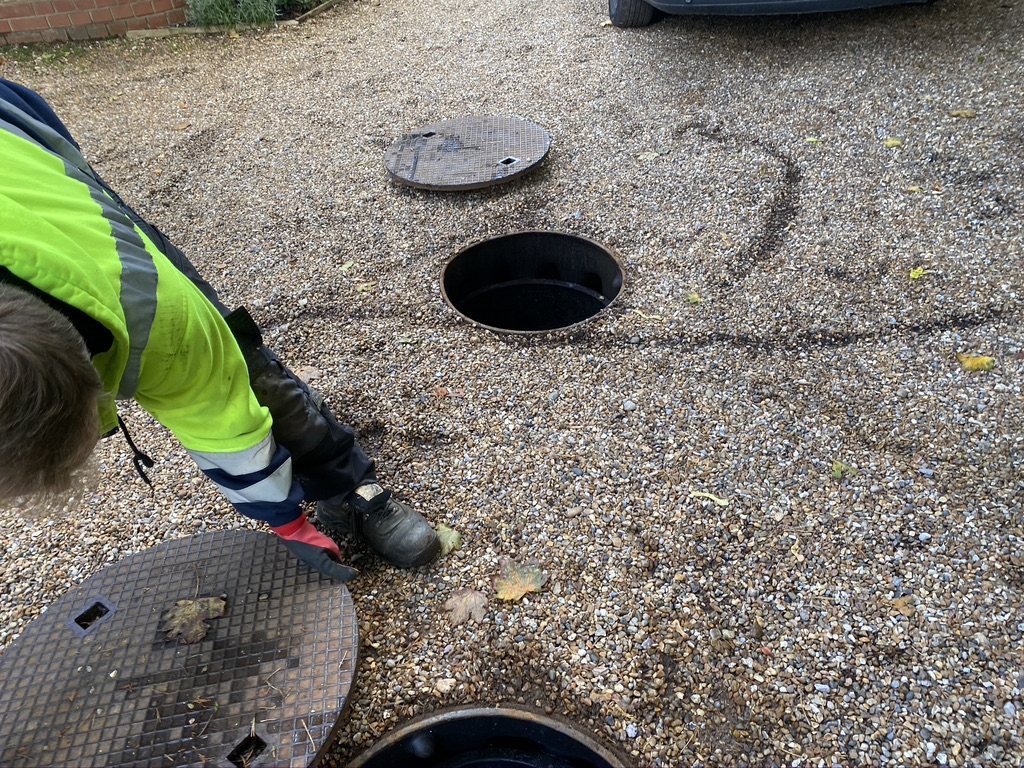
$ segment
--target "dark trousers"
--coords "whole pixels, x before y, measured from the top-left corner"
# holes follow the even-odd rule
[[[276,441],[292,454],[293,475],[303,488],[305,500],[310,501],[346,496],[361,484],[376,480],[374,465],[359,445],[352,430],[338,422],[319,394],[289,370],[263,342],[260,330],[244,307],[231,311],[220,300],[216,292],[181,251],[169,241],[162,232],[141,218],[101,181],[104,186],[132,220],[154,243],[157,247],[203,294],[221,313],[238,342],[249,370],[250,384],[259,403],[268,408],[273,419],[273,433]]]

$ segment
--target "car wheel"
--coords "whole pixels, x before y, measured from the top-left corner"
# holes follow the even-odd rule
[[[648,25],[653,21],[655,8],[643,0],[609,0],[609,14],[612,24],[617,27],[640,27]]]

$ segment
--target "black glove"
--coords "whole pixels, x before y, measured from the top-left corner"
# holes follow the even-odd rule
[[[282,538],[281,542],[293,555],[316,570],[334,580],[344,583],[351,581],[358,576],[358,571],[337,561],[328,550],[298,541],[287,540]]]
[[[340,550],[334,541],[318,531],[304,515],[282,527],[272,528],[286,548],[296,557],[316,570],[334,580],[344,583],[351,581],[358,575],[358,570],[340,563]]]

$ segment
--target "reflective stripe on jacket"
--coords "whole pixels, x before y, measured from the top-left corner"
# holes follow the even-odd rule
[[[298,519],[302,490],[292,479],[290,454],[273,440],[271,416],[253,395],[243,355],[220,313],[132,222],[109,196],[57,118],[3,96],[18,87],[0,80],[0,266],[58,301],[82,311],[109,330],[114,340],[110,349],[91,358],[110,397],[100,407],[104,435],[117,427],[115,399],[133,399],[177,437],[202,469],[242,513],[280,527]]]

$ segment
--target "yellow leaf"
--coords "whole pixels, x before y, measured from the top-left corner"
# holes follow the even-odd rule
[[[727,507],[729,503],[728,500],[719,497],[710,493],[697,491],[691,491],[688,497],[695,498],[705,498],[710,500],[720,507]]]
[[[806,143],[811,144],[820,144],[824,143],[824,139],[816,137],[809,136],[805,138]]]
[[[659,322],[663,319],[659,316],[645,314],[645,313],[638,309],[634,309],[633,311],[640,316],[646,320],[653,321],[657,321]]]
[[[833,474],[836,479],[841,479],[845,477],[851,477],[856,476],[857,472],[856,468],[837,460],[833,462]]]
[[[376,287],[376,282],[372,281],[370,282],[360,283],[355,286],[357,292],[367,292],[372,290]]]
[[[698,293],[694,292],[688,294],[686,298],[688,302],[692,305],[698,305],[702,303],[702,299]]]
[[[958,110],[954,110],[949,113],[952,118],[972,119],[977,117],[976,111],[972,109],[960,109]]]
[[[884,144],[886,148],[898,148],[903,146],[904,142],[900,139],[894,138],[889,139],[885,140]]]
[[[975,356],[959,353],[956,356],[963,369],[967,371],[985,371],[993,369],[996,362],[994,358],[985,356]]]
[[[797,562],[804,562],[805,558],[800,551],[800,542],[798,538],[790,549],[791,554],[793,554]]]
[[[446,555],[461,548],[462,544],[461,534],[456,530],[444,524],[440,524],[436,526],[436,531],[441,544],[441,555]]]
[[[354,260],[349,260],[341,266],[341,271],[344,273],[349,271],[354,265]]]
[[[499,574],[493,578],[493,585],[500,600],[515,601],[519,600],[528,593],[540,591],[546,582],[548,577],[536,565],[522,565],[504,557],[499,564]]]
[[[931,274],[931,271],[926,269],[922,267],[917,267],[912,269],[910,273],[910,278],[913,280],[917,280],[923,277],[924,275]]]
[[[911,186],[906,189],[907,192],[914,193],[922,193],[926,191],[923,187],[914,185],[916,186]]]

